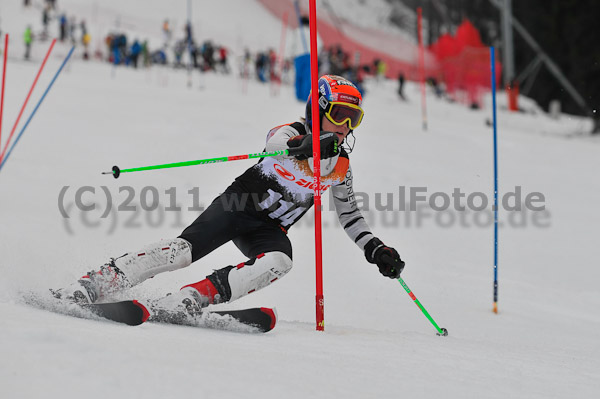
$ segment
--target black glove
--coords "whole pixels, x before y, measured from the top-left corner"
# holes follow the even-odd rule
[[[312,134],[303,135],[295,136],[288,140],[289,154],[295,157],[299,160],[304,160],[313,156],[313,142]],[[339,154],[339,148],[337,136],[334,132],[321,132],[320,137],[320,159],[327,159]]]
[[[405,264],[401,259],[397,251],[393,248],[389,247],[382,243],[379,239],[375,237],[370,240],[365,246],[365,256],[368,262],[372,263],[377,265],[381,274],[392,279],[397,279],[400,275],[404,268]]]

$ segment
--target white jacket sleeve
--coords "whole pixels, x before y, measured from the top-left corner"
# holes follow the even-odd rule
[[[364,251],[366,243],[374,237],[369,228],[360,211],[357,206],[353,188],[353,179],[351,167],[348,165],[348,170],[345,178],[342,184],[332,187],[332,195],[340,223],[349,237],[358,245],[360,249]]]
[[[298,131],[289,125],[286,125],[273,129],[268,133],[266,146],[265,148],[267,152],[287,150],[289,148],[287,144],[288,140],[293,137],[299,135]]]

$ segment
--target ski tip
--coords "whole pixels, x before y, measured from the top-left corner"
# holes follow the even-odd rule
[[[139,307],[142,311],[143,312],[142,323],[146,322],[150,316],[150,313],[146,307],[138,301],[136,300],[132,300],[133,304]]]
[[[82,307],[89,310],[93,313],[99,316],[115,322],[122,323],[132,326],[136,326],[142,324],[147,318],[148,310],[136,301],[129,300],[127,301],[109,303],[95,303],[82,305]]]
[[[269,327],[265,332],[273,330],[276,324],[277,318],[277,313],[275,308],[267,308],[261,307],[260,310],[264,313],[270,317],[271,322]]]

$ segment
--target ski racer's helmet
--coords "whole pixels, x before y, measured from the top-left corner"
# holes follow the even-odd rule
[[[320,122],[324,115],[331,122],[337,125],[343,125],[347,123],[352,131],[358,127],[362,120],[364,113],[361,107],[362,103],[362,95],[356,86],[351,82],[345,78],[335,75],[323,75],[318,82],[319,98],[318,102],[319,106]],[[309,128],[312,128],[312,99],[311,92],[307,101],[305,113],[305,118]]]

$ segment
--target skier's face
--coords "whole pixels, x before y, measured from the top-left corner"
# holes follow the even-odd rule
[[[350,128],[346,122],[344,125],[339,126],[334,124],[325,117],[322,119],[322,123],[321,130],[324,131],[337,133],[336,134],[338,138],[338,143],[341,144],[342,142],[349,133],[350,132]]]

